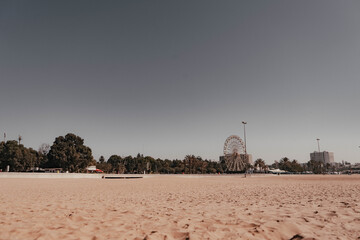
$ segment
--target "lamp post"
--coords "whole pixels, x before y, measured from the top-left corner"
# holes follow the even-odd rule
[[[320,154],[320,149],[319,140],[321,139],[317,138],[316,141],[317,139],[318,147],[318,151]]]
[[[320,139],[319,138],[315,139],[317,140],[318,146],[318,151],[319,155],[321,158],[321,162],[325,164],[325,153],[324,151],[321,155],[320,152],[320,144],[319,143]],[[321,166],[321,171],[322,169],[322,164]]]
[[[246,127],[245,127],[247,123],[248,122],[242,121],[242,123],[244,126],[244,135],[245,149],[245,154],[247,157],[247,153],[246,140]]]

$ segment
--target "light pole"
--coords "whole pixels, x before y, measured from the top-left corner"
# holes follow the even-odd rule
[[[248,122],[242,121],[242,123],[244,126],[244,135],[245,149],[245,154],[247,157],[247,153],[246,140],[246,127],[245,127],[247,123]]]
[[[318,147],[318,151],[320,154],[320,149],[319,140],[321,139],[317,138],[316,141],[317,139]]]
[[[324,151],[321,155],[320,152],[320,144],[319,143],[320,139],[318,138],[316,139],[318,144],[318,148],[319,156],[321,156],[321,159],[322,163],[326,163],[325,162],[325,153]],[[322,170],[322,164],[321,165],[321,172]]]

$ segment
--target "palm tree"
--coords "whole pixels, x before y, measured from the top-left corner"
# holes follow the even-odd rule
[[[291,172],[292,171],[291,166],[291,162],[289,158],[285,157],[281,159],[279,163],[279,167],[282,171],[283,170]]]
[[[260,168],[260,171],[263,171],[265,169],[266,165],[263,159],[260,158],[256,160],[254,164],[254,166]]]

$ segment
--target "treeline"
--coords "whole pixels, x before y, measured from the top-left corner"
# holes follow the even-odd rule
[[[12,141],[2,142],[0,144],[0,166],[2,171],[5,171],[9,165],[10,171],[26,171],[30,169],[35,166],[39,166],[43,164],[43,158],[38,151],[31,148],[27,148],[20,144],[16,141],[10,140]]]
[[[0,143],[0,167],[1,171],[6,171],[8,167],[11,172],[22,172],[35,171],[46,168],[60,168],[64,171],[73,172],[86,172],[86,168],[91,165],[95,165],[100,169],[107,173],[145,173],[178,174],[182,173],[191,174],[222,173],[226,170],[225,164],[196,157],[193,155],[188,155],[182,160],[155,159],[149,156],[144,156],[139,153],[136,157],[128,156],[123,158],[117,155],[112,155],[107,161],[101,156],[98,162],[93,158],[91,149],[84,145],[84,140],[74,134],[70,133],[65,136],[61,136],[57,137],[51,146],[43,143],[37,151],[31,148],[27,148],[18,141],[12,140]]]
[[[275,162],[271,165],[270,166],[271,168],[284,170],[284,171],[297,173],[304,172],[305,169],[303,167],[297,160],[292,160],[292,162],[289,158],[285,157],[281,159],[279,160],[281,161],[273,161]]]
[[[147,173],[170,174],[179,174],[183,173],[188,174],[201,174],[222,173],[226,170],[225,165],[226,164],[208,160],[204,160],[200,157],[195,157],[194,155],[190,155],[186,156],[184,160],[155,159],[149,156],[144,156],[139,153],[136,157],[128,156],[123,158],[117,155],[112,155],[106,162],[103,156],[101,156],[97,164],[97,168],[102,170],[107,173],[119,173],[123,174],[130,173]]]
[[[304,164],[300,164],[297,160],[292,160],[292,162],[289,158],[285,157],[278,161],[274,161],[274,163],[268,167],[272,168],[284,170],[288,172],[297,173],[307,172],[311,172],[315,174],[320,174],[328,172],[332,172],[339,171],[339,168],[337,167],[333,164],[327,163],[325,164],[319,161],[311,160]]]
[[[65,136],[66,137],[60,136],[56,138],[52,146],[45,144],[41,145],[38,151],[31,148],[27,148],[18,141],[12,140],[0,143],[0,166],[2,171],[6,171],[9,166],[9,170],[13,172],[35,171],[41,168],[61,168],[65,171],[74,172],[84,172],[87,167],[92,164],[95,166],[96,162],[93,158],[92,153],[90,148],[84,145],[84,140],[76,135],[70,133]]]

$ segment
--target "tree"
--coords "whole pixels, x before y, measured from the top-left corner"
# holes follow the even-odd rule
[[[123,159],[123,163],[125,167],[125,172],[128,173],[132,173],[137,172],[136,165],[137,165],[136,161],[137,160],[132,157],[133,156],[128,156]]]
[[[36,151],[31,148],[26,148],[22,145],[16,141],[12,140],[13,141],[1,142],[0,145],[0,165],[2,170],[5,170],[10,165],[10,171],[28,171],[39,165],[39,157]]]
[[[202,161],[201,164],[201,172],[202,174],[206,173],[206,169],[208,165],[208,162],[206,161]]]
[[[286,171],[291,172],[302,172],[304,170],[302,166],[297,162],[297,160],[290,161],[289,158],[285,157],[281,159],[279,163],[279,168]]]
[[[323,171],[322,167],[322,163],[320,161],[310,160],[309,162],[308,160],[307,166],[309,170],[316,174],[321,174]]]
[[[303,167],[297,162],[298,161],[294,159],[291,163],[292,172],[299,172],[299,173],[304,171]]]
[[[327,172],[331,170],[331,164],[330,163],[326,163],[325,166]]]
[[[263,171],[266,167],[265,161],[262,159],[260,158],[256,160],[254,164],[254,166],[259,168],[260,171]]]
[[[276,159],[272,165],[270,165],[270,167],[275,169],[279,169],[279,163]]]
[[[196,173],[196,162],[197,160],[195,156],[193,155],[187,155],[184,160],[184,168],[185,166],[184,172],[190,174]]]
[[[120,156],[116,155],[111,155],[107,162],[111,167],[110,168],[112,172],[120,173],[124,173],[125,171],[125,167],[123,163],[123,159]]]
[[[289,159],[290,158],[285,157],[281,159],[279,163],[279,169],[284,170],[290,172],[292,171],[291,167],[291,163]]]
[[[105,162],[105,158],[102,156],[99,158],[99,162],[96,163],[96,168],[97,168],[107,173],[108,173],[112,171],[112,165],[107,162]]]
[[[52,167],[61,168],[64,170],[71,172],[77,172],[84,171],[86,167],[87,167],[91,164],[96,164],[93,158],[91,149],[84,145],[84,140],[78,136],[69,132],[65,137],[61,136],[57,137],[52,145],[48,154],[48,167]]]

